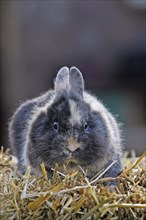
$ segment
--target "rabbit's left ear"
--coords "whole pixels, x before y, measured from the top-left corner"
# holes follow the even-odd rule
[[[84,82],[82,74],[79,69],[75,67],[71,67],[70,70],[69,75],[69,79],[70,89],[76,92],[82,97],[83,97],[84,86]]]
[[[62,67],[59,71],[57,75],[54,83],[55,91],[55,92],[60,94],[61,93],[67,90],[68,90],[69,84],[69,68],[67,67]]]

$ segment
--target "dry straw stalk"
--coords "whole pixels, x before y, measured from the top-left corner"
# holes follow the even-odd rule
[[[115,178],[103,178],[103,175],[115,162],[98,174],[96,178],[91,180],[87,178],[84,172],[80,166],[80,171],[73,171],[69,174],[65,169],[63,174],[58,171],[56,166],[53,172],[53,179],[48,179],[44,164],[41,165],[42,171],[42,178],[31,175],[31,168],[27,167],[25,175],[23,175],[18,172],[12,161],[12,158],[8,150],[5,153],[1,147],[0,160],[0,219],[3,220],[9,219],[10,220],[23,220],[36,219],[34,220],[49,219],[65,220],[68,219],[114,219],[144,219],[146,215],[146,171],[145,167],[146,161],[146,152],[144,152],[140,158],[124,158],[125,162],[125,167],[119,176]],[[115,182],[114,186],[108,186],[109,181]]]

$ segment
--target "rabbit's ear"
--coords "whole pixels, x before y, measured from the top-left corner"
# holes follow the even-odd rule
[[[70,73],[69,78],[70,89],[76,92],[83,97],[84,83],[83,77],[82,74],[79,69],[75,67],[71,67],[70,69]]]
[[[59,71],[56,77],[54,84],[55,89],[56,93],[61,93],[65,91],[66,90],[68,90],[69,84],[69,68],[67,67],[62,67]]]

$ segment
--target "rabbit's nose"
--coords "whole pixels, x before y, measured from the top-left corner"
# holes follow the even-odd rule
[[[73,152],[77,150],[80,146],[81,145],[72,138],[69,138],[67,142],[67,144],[66,148],[71,152]]]

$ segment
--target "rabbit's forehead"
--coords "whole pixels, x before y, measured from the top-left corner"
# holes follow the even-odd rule
[[[82,113],[77,104],[78,103],[73,100],[69,100],[70,114],[71,114],[69,120],[70,124],[73,126],[76,124],[80,124],[82,119]]]

